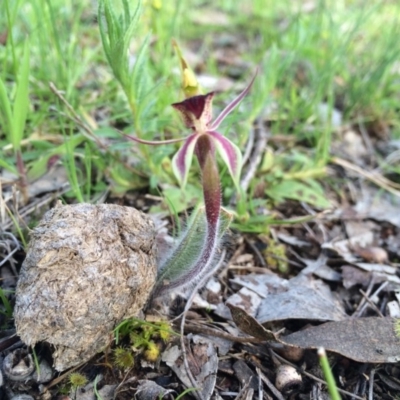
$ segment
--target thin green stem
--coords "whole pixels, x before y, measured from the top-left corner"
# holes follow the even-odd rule
[[[337,389],[336,383],[330,367],[329,364],[328,359],[326,355],[325,349],[321,347],[321,348],[318,349],[318,355],[320,360],[320,364],[323,371],[328,388],[329,393],[332,400],[341,400],[341,397]]]
[[[13,36],[13,23],[12,23],[9,5],[9,0],[5,0],[5,4],[7,19],[8,29],[9,35],[7,40],[9,40],[10,44],[12,57],[13,61],[13,70],[15,75],[16,75],[18,71],[17,66],[17,60],[15,52],[15,48]]]

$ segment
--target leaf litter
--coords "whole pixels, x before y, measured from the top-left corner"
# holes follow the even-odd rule
[[[320,245],[290,235],[287,230],[279,238],[292,250],[287,254],[292,254],[304,266],[300,273],[287,279],[267,269],[261,273],[242,273],[247,267],[251,272],[252,266],[248,263],[231,278],[229,286],[236,291],[226,299],[226,304],[237,327],[245,334],[267,343],[274,348],[281,346],[312,351],[322,346],[328,351],[354,362],[367,364],[397,364],[400,360],[400,343],[398,323],[396,319],[400,314],[399,300],[388,301],[395,290],[399,290],[400,281],[397,275],[397,266],[391,262],[391,253],[385,249],[388,238],[384,236],[384,228],[374,214],[359,216],[354,205],[351,218],[331,217],[322,222],[327,228],[325,242],[322,240]],[[307,258],[307,253],[315,253],[312,248],[319,247],[320,253],[316,259]],[[380,384],[396,387],[395,383],[388,384],[388,379],[383,377]],[[386,220],[382,219],[385,223],[391,223],[394,217],[389,213]],[[343,208],[341,216],[348,214],[348,208]],[[337,229],[337,222],[341,222],[344,229]],[[237,262],[231,260],[235,265],[232,272],[238,267]],[[382,318],[382,312],[390,316]],[[280,326],[283,333],[277,333]],[[308,324],[300,324],[301,319]]]
[[[286,278],[278,271],[258,266],[258,255],[244,245],[237,245],[240,252],[230,260],[217,280],[200,293],[196,306],[187,317],[189,326],[197,319],[198,326],[205,328],[204,310],[209,309],[211,319],[207,321],[212,333],[205,331],[196,337],[188,335],[187,348],[190,368],[200,390],[200,398],[210,398],[220,385],[226,368],[234,372],[231,378],[232,390],[239,391],[246,387],[246,393],[256,393],[257,389],[251,384],[249,388],[244,382],[248,367],[252,373],[250,382],[258,379],[253,365],[244,359],[239,364],[234,356],[235,341],[256,338],[261,343],[267,343],[271,349],[303,349],[307,353],[299,359],[305,361],[310,357],[307,352],[322,346],[328,351],[353,362],[368,364],[397,364],[400,359],[400,345],[396,330],[396,319],[400,314],[398,298],[392,296],[399,287],[396,264],[391,263],[392,253],[387,251],[375,254],[373,249],[383,249],[389,238],[382,235],[383,226],[373,218],[364,220],[353,211],[352,220],[329,217],[317,223],[326,226],[326,242],[311,240],[306,231],[295,227],[276,228],[278,240],[285,246],[288,259],[294,260]],[[169,367],[185,387],[193,387],[182,360],[182,349],[177,344],[164,351],[161,358],[162,362]],[[141,396],[156,392],[156,387],[140,383]],[[267,364],[262,367],[267,375],[279,370]],[[394,386],[385,375],[381,374],[381,385]],[[228,332],[229,339],[213,337],[213,333]],[[218,359],[223,353],[229,362],[223,366]],[[378,318],[376,308],[390,317]],[[146,372],[142,377],[151,379],[155,373]],[[254,237],[254,244],[262,246],[264,242]],[[233,329],[232,320],[240,330]],[[337,222],[342,223],[342,229],[337,228]],[[310,222],[313,231],[317,226]],[[262,348],[261,355],[269,350]],[[230,294],[223,294],[228,287]]]

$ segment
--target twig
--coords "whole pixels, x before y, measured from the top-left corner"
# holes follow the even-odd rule
[[[137,377],[132,377],[129,379],[127,379],[128,377],[131,373],[134,367],[132,367],[128,369],[128,370],[125,374],[122,380],[117,386],[114,391],[115,395],[117,394],[122,386],[127,384],[128,382],[132,382],[132,378],[137,379]]]
[[[328,241],[328,235],[325,228],[324,224],[321,223],[320,220],[316,219],[315,222],[320,230],[323,236],[323,241],[326,242]],[[301,202],[302,207],[311,215],[315,215],[317,214],[307,203],[303,202]],[[315,234],[311,228],[305,223],[303,225],[308,232],[315,238]]]
[[[72,115],[69,117],[89,135],[91,139],[95,140],[98,145],[102,148],[106,148],[105,147],[102,142],[96,137],[90,127],[89,128],[86,124],[76,112],[72,106],[65,98],[57,88],[52,81],[51,83],[50,81],[49,86],[51,90],[61,101],[66,107],[70,113]]]
[[[247,162],[251,154],[253,148],[255,136],[255,130],[253,126],[251,130],[250,128],[250,131],[248,139],[245,150],[243,156],[243,160],[242,158],[243,165]]]
[[[259,375],[263,381],[271,391],[278,400],[285,400],[281,393],[280,393],[268,378],[264,375],[260,369],[261,368],[256,367],[256,370]]]
[[[18,197],[19,192],[17,190],[17,186],[13,184],[12,189],[12,193],[11,197],[13,208],[14,214],[16,218],[16,220],[19,220],[25,227],[29,232],[30,230],[30,229],[27,224],[22,217],[19,210],[19,195]],[[11,216],[12,211],[8,208],[7,208]]]
[[[45,386],[45,390],[47,390],[63,381],[63,380],[73,372],[75,371],[84,365],[87,362],[83,362],[73,367],[62,373],[62,374],[55,378],[51,381]]]
[[[245,382],[243,386],[239,392],[240,393],[235,394],[236,396],[234,400],[246,400],[247,398],[248,391],[250,383],[250,379],[249,381]],[[232,392],[231,392],[232,394],[234,393]]]
[[[9,350],[11,346],[15,345],[16,343],[20,343],[22,346],[22,341],[20,341],[20,339],[16,334],[15,332],[11,334],[11,335],[1,339],[0,342],[0,352],[4,352],[5,350]]]
[[[96,136],[90,127],[84,122],[71,105],[64,97],[54,84],[51,81],[49,84],[51,90],[61,101],[66,107],[71,114],[71,116],[65,115],[69,118],[79,126],[81,127],[86,134],[86,136],[93,140],[103,151],[108,152],[114,159],[118,159],[114,154],[110,152],[107,146],[100,140]],[[134,168],[120,159],[117,160],[126,168],[130,171],[135,173],[142,177],[147,177],[142,172]]]
[[[255,133],[255,138],[254,149],[249,160],[249,164],[244,173],[242,178],[240,182],[240,186],[244,192],[247,191],[251,181],[254,177],[257,171],[257,168],[260,163],[267,144],[267,141],[271,133],[265,129],[261,121],[257,120],[256,124]]]
[[[373,400],[373,389],[374,381],[375,369],[373,368],[370,373],[369,382],[369,387],[368,400]]]
[[[334,157],[330,160],[337,165],[354,172],[369,180],[379,186],[398,197],[400,197],[400,184],[398,184],[389,180],[382,175],[373,171],[368,171],[364,170],[360,167],[350,162],[343,159],[336,157]]]
[[[263,398],[263,388],[261,375],[259,373],[258,380],[258,388],[259,400],[262,400]]]
[[[352,396],[350,400],[356,399],[355,398],[355,394],[359,392],[360,383],[360,379],[358,379],[355,386],[353,390]]]
[[[361,135],[369,154],[369,161],[372,162],[376,158],[375,155],[374,148],[372,144],[371,140],[367,131],[364,124],[359,116],[358,120],[358,124]]]
[[[366,299],[367,298],[363,297],[357,307],[351,318],[356,318],[360,317],[362,310],[361,310],[364,305],[366,301]],[[375,277],[372,273],[367,289],[366,293],[368,297],[369,296],[372,290],[375,283]]]
[[[384,317],[384,316],[378,308],[372,301],[366,293],[361,289],[360,288],[360,293],[364,296],[366,300],[371,307],[380,317]]]
[[[265,273],[266,271],[266,269],[262,267],[243,266],[241,265],[230,264],[228,267],[228,270],[243,271],[245,271],[255,273]]]
[[[388,281],[384,281],[373,294],[369,294],[366,296],[373,297],[374,297],[378,295],[389,283]],[[361,316],[365,309],[368,305],[366,302],[367,301],[367,297],[364,304],[359,311],[357,316]],[[352,319],[354,315],[355,314],[353,314]],[[367,292],[368,294],[368,291]],[[380,311],[379,312],[380,314]]]
[[[225,332],[219,331],[215,329],[207,327],[200,326],[192,324],[185,325],[185,328],[188,332],[195,333],[217,337],[238,343],[242,343],[249,344],[249,343],[258,344],[265,343],[265,340],[261,340],[253,337],[238,337]]]
[[[188,299],[184,310],[182,314],[182,318],[180,328],[180,340],[182,352],[182,355],[186,371],[190,381],[194,388],[198,388],[198,384],[192,374],[190,369],[187,357],[186,349],[184,341],[184,331],[186,316],[192,304],[194,297],[198,291],[204,284],[220,267],[225,257],[226,251],[223,249],[221,257],[217,264],[206,274],[204,278],[199,281],[192,291]],[[202,394],[198,392],[192,393],[201,400],[204,400]]]
[[[12,233],[6,232],[2,232],[0,235],[4,235],[10,237],[14,243],[15,245],[14,249],[12,251],[9,245],[6,247],[7,246],[3,246],[8,250],[8,254],[7,255],[0,263],[0,267],[8,261],[13,255],[15,253],[20,249],[20,245],[18,241]],[[16,271],[12,271],[15,273],[16,275]]]
[[[40,198],[36,199],[28,205],[21,209],[20,213],[18,215],[22,222],[25,224],[24,219],[27,216],[32,212],[45,205],[56,198],[56,197],[61,195],[68,191],[70,187],[69,183],[67,183],[58,191],[49,193],[47,197]],[[8,229],[12,226],[13,222],[10,217],[8,220],[2,227],[4,230]],[[3,204],[10,214],[12,212],[6,205],[7,199],[5,199]]]
[[[252,241],[246,237],[244,239],[246,243],[249,246],[256,256],[260,263],[263,268],[267,268],[267,264],[263,256],[256,246],[253,241]]]

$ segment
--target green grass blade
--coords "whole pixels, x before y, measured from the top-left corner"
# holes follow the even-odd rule
[[[139,50],[136,55],[136,59],[134,67],[132,71],[131,76],[130,97],[134,98],[137,103],[140,104],[147,90],[148,86],[148,50],[150,42],[150,33],[144,39],[142,44]]]
[[[16,150],[20,149],[20,145],[23,138],[26,121],[29,107],[29,75],[30,71],[29,58],[29,42],[25,41],[24,51],[21,64],[20,64],[17,83],[17,87],[13,110],[13,118],[12,123],[13,125],[11,142]]]
[[[11,305],[7,297],[6,292],[9,292],[5,290],[4,291],[1,287],[0,289],[0,300],[4,307],[5,311],[3,312],[6,317],[11,318],[13,313],[13,310]]]
[[[16,174],[18,174],[18,172],[14,165],[12,165],[6,162],[4,159],[0,158],[0,167],[5,169],[6,170]]]
[[[324,348],[319,348],[318,351],[318,355],[320,360],[320,364],[323,371],[328,388],[329,393],[332,400],[341,400],[341,397],[337,389],[336,383],[330,367],[328,359],[325,352]]]
[[[12,133],[13,126],[13,122],[12,124],[13,119],[12,110],[9,98],[7,94],[7,90],[1,78],[0,79],[0,122],[3,130],[8,138],[9,141],[12,142],[13,132]]]

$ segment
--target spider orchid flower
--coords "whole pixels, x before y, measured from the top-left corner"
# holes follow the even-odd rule
[[[240,149],[227,138],[216,131],[226,117],[235,109],[249,92],[256,76],[255,75],[248,86],[229,104],[225,108],[216,119],[212,122],[212,103],[214,96],[214,91],[204,95],[197,95],[189,98],[179,103],[172,104],[172,106],[180,112],[184,123],[192,132],[188,137],[161,141],[149,141],[126,135],[130,139],[141,144],[154,145],[161,145],[177,143],[183,141],[184,143],[172,160],[172,165],[174,173],[181,186],[184,187],[187,181],[188,174],[194,154],[198,157],[201,169],[203,167],[200,158],[204,158],[205,152],[210,151],[214,154],[215,150],[217,151],[227,166],[230,174],[236,186],[239,187],[239,182],[242,164],[242,157]]]
[[[179,287],[187,287],[197,280],[201,280],[213,269],[214,261],[220,238],[227,228],[232,217],[221,211],[221,188],[218,168],[216,160],[216,151],[225,162],[237,188],[239,183],[242,161],[240,149],[228,139],[216,131],[227,115],[237,106],[250,90],[255,78],[255,75],[250,83],[221,113],[212,123],[212,101],[214,96],[213,92],[203,95],[196,95],[172,106],[180,112],[186,127],[193,131],[187,138],[162,141],[147,141],[127,135],[130,139],[143,144],[154,145],[169,144],[184,140],[183,144],[174,157],[172,162],[174,173],[183,187],[186,183],[188,174],[194,153],[197,158],[201,169],[205,215],[204,223],[202,218],[194,218],[199,222],[189,224],[189,228],[180,240],[178,245],[166,259],[159,272],[159,278],[153,295],[157,297],[172,291]],[[204,230],[199,229],[204,225]]]

